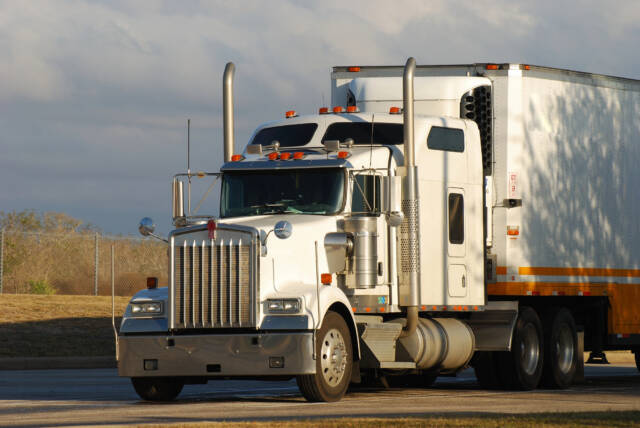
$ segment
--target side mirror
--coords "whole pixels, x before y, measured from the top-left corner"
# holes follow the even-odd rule
[[[389,225],[393,227],[399,226],[404,221],[404,216],[402,208],[402,176],[382,176],[383,198],[383,211]]]
[[[152,219],[148,217],[143,217],[140,222],[138,229],[141,235],[146,236],[153,236],[153,234],[155,230],[155,225]]]
[[[172,216],[174,224],[178,225],[184,223],[184,207],[183,186],[183,182],[178,180],[179,179],[174,179],[172,186]]]

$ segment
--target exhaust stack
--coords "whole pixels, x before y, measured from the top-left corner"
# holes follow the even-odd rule
[[[404,180],[402,205],[405,217],[405,223],[401,226],[403,243],[402,248],[402,266],[404,280],[409,283],[409,291],[400,296],[400,304],[407,307],[407,323],[401,334],[401,337],[411,336],[415,331],[418,321],[418,313],[420,282],[420,248],[419,213],[419,203],[417,179],[418,175],[415,162],[414,125],[414,78],[416,63],[414,58],[410,57],[406,63],[403,76],[403,109],[404,151],[406,175]]]
[[[224,162],[230,162],[234,151],[234,128],[233,105],[233,81],[235,69],[233,62],[226,63],[226,65],[223,77],[223,119],[224,141]]]

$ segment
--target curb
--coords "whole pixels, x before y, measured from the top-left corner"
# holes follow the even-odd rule
[[[0,358],[0,370],[31,370],[54,369],[85,369],[108,368],[117,368],[117,363],[114,356],[104,356],[102,357],[35,357],[13,358]]]

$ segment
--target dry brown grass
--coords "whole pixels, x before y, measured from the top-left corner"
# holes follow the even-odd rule
[[[236,422],[215,422],[180,424],[146,425],[138,425],[148,428],[153,427],[216,428],[220,427],[231,428],[252,428],[267,427],[290,428],[346,428],[387,427],[409,428],[426,427],[475,427],[484,428],[513,427],[518,428],[535,426],[568,428],[573,427],[640,427],[640,411],[613,411],[611,412],[555,413],[528,415],[504,415],[458,416],[454,415],[419,418],[349,418],[317,419],[301,421]]]
[[[0,296],[0,357],[86,356],[103,356],[116,354],[111,319],[111,297],[55,295],[51,296],[33,295],[5,295]],[[129,299],[125,297],[116,297],[116,306],[117,326]]]

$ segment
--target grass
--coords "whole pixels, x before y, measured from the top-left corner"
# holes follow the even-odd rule
[[[104,356],[115,355],[115,347],[111,319],[111,297],[101,296],[51,295],[13,295],[1,294],[0,302],[0,357],[51,357],[74,356]],[[117,325],[129,299],[128,297],[116,297],[116,307]]]
[[[477,427],[482,428],[505,427],[513,427],[517,428],[537,426],[548,427],[640,427],[640,411],[614,411],[608,412],[550,413],[546,413],[530,415],[517,415],[507,414],[472,416],[462,416],[452,415],[447,417],[439,416],[420,418],[348,418],[318,419],[299,421],[239,422],[215,422],[186,424],[140,425],[147,428],[163,426],[193,428],[255,428],[262,427],[295,428],[353,428],[376,427],[380,426],[404,428],[425,427]]]

